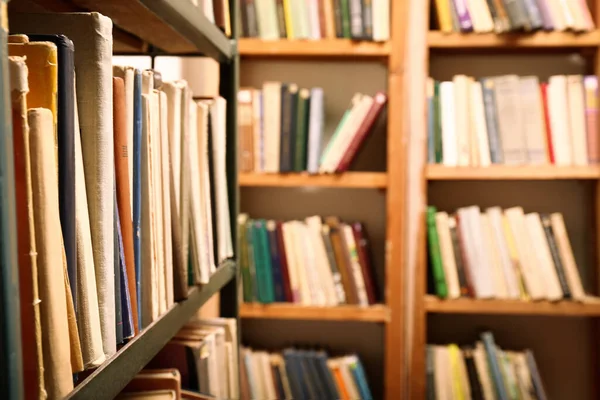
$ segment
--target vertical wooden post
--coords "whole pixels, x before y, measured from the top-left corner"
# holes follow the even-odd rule
[[[595,233],[594,237],[595,241],[594,263],[593,279],[593,287],[596,291],[596,295],[600,295],[600,176],[596,182],[594,204],[595,202]],[[594,386],[592,391],[594,398],[600,397],[600,383],[598,382],[600,367],[600,343],[599,339],[600,331],[600,319],[594,318],[592,322],[592,337],[593,343],[592,345],[593,353],[591,369],[595,371],[596,377],[592,381]],[[595,49],[593,74],[600,79],[600,47]],[[594,20],[597,28],[600,21],[600,0],[594,0],[593,9]],[[594,106],[598,107],[598,103]],[[596,133],[600,135],[600,131]]]
[[[385,273],[386,285],[385,300],[390,310],[390,318],[385,327],[385,395],[387,400],[396,400],[404,398],[403,393],[406,383],[404,367],[404,325],[403,321],[404,311],[404,235],[406,150],[406,141],[404,137],[403,120],[404,98],[403,88],[404,84],[403,77],[405,33],[405,16],[409,0],[390,0],[391,6],[390,26],[391,30],[391,49],[388,61],[388,94],[387,165],[388,181],[386,207],[387,211]]]

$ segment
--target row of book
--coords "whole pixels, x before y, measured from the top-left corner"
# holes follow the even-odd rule
[[[458,398],[478,400],[489,399],[534,399],[543,400],[548,399],[543,384],[532,350],[518,351],[503,350],[497,345],[491,332],[483,332],[474,346],[460,346],[456,344],[444,345],[428,345],[426,351],[427,399],[443,400]]]
[[[458,208],[455,215],[437,211],[435,207],[427,207],[427,226],[430,264],[436,294],[443,298],[454,298],[463,297],[536,300],[546,299],[553,301],[564,299],[585,300],[585,295],[577,265],[573,253],[562,214],[558,213],[548,214],[525,213],[521,207],[513,207],[503,211],[498,207],[492,207],[482,212],[478,206]]]
[[[242,172],[288,172],[331,173],[347,171],[381,113],[387,101],[387,96],[381,92],[371,96],[358,93],[353,96],[350,107],[346,110],[327,146],[322,146],[325,111],[323,88],[301,89],[297,85],[278,82],[266,82],[261,89],[242,89],[238,94],[238,121],[240,140],[239,163]]]
[[[73,374],[101,365],[124,344],[188,294],[188,285],[207,283],[219,264],[233,256],[225,162],[226,140],[226,101],[220,97],[196,102],[185,81],[163,82],[155,71],[112,65],[112,20],[97,13],[17,15],[9,21],[13,32],[29,32],[33,34],[8,36],[8,55],[2,54],[3,77],[10,77],[12,112],[12,130],[2,132],[12,138],[12,147],[2,154],[14,161],[15,183],[3,179],[1,184],[15,203],[12,211],[16,224],[12,235],[18,236],[14,248],[7,248],[3,240],[1,249],[14,255],[13,267],[18,269],[20,312],[9,323],[20,327],[23,346],[15,356],[23,359],[26,397],[37,398],[46,392],[50,398],[65,398],[73,388]],[[3,105],[8,115],[11,105]]]
[[[290,348],[286,349],[281,353],[269,353],[265,351],[258,351],[247,348],[242,348],[241,353],[241,400],[258,399],[354,399],[369,400],[373,399],[362,363],[356,354],[346,356],[330,358],[325,351],[313,351]]]
[[[520,165],[525,164],[585,165],[598,163],[600,159],[600,145],[598,137],[598,80],[596,76],[566,75],[551,76],[547,83],[540,83],[537,77],[509,75],[483,78],[479,80],[463,75],[456,75],[452,81],[438,82],[430,78],[427,84],[428,118],[428,162],[452,166],[488,166],[492,164]]]
[[[229,0],[185,0],[191,2],[196,7],[201,8],[204,15],[210,22],[214,24],[225,33],[226,36],[231,37],[231,21]]]
[[[390,38],[390,0],[245,0],[241,6],[241,22],[243,37],[258,37],[264,40],[274,40],[282,38],[293,39],[322,39],[345,38],[357,40],[386,41]]]
[[[596,28],[586,0],[574,0],[570,1],[558,0],[442,0],[435,0],[435,11],[439,28],[442,32],[474,32],[478,33],[493,32],[500,33],[512,31],[529,31],[536,30],[559,31],[572,30],[578,32],[590,31]]]
[[[379,299],[369,247],[368,238],[363,225],[357,222],[351,224],[343,223],[336,217],[326,217],[324,224],[319,216],[309,217],[302,221],[251,220],[246,213],[238,216],[238,229],[240,252],[240,267],[242,272],[244,301],[265,303],[280,302],[288,302],[309,305],[331,306],[341,304],[355,304],[365,306],[376,303]]]

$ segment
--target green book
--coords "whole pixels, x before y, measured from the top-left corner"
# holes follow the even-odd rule
[[[309,119],[310,91],[307,89],[300,89],[297,105],[296,132],[293,169],[297,172],[305,171],[307,168],[307,149],[308,131]]]
[[[245,225],[245,243],[247,251],[248,269],[248,294],[250,301],[254,302],[259,300],[258,293],[257,282],[257,278],[255,256],[255,251],[253,243],[254,240],[253,235],[254,230],[253,227],[253,220],[248,220]],[[243,275],[243,269],[242,272]]]
[[[434,130],[434,147],[435,163],[443,163],[443,144],[442,140],[441,117],[440,90],[440,82],[435,80],[434,85],[434,98],[433,102],[434,114],[433,118]]]
[[[252,302],[253,298],[252,279],[250,274],[248,254],[248,248],[246,226],[248,219],[248,214],[240,214],[238,217],[238,228],[237,232],[238,236],[239,256],[239,263],[242,277],[243,297],[244,302]]]
[[[274,289],[270,253],[268,235],[264,220],[255,220],[253,226],[253,245],[255,254],[256,272],[258,292],[258,298],[261,303],[270,303],[274,302]]]
[[[342,25],[342,32],[343,38],[351,38],[350,15],[350,7],[349,2],[352,0],[341,0],[340,3],[341,3]]]
[[[448,293],[442,261],[440,246],[435,217],[437,211],[435,207],[431,206],[427,208],[427,214],[426,219],[429,250],[429,257],[437,295],[442,298],[447,298]]]

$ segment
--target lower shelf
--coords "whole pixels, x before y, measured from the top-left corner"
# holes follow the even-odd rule
[[[589,302],[561,301],[557,302],[541,301],[497,300],[484,300],[465,298],[450,300],[439,299],[438,297],[429,295],[425,297],[425,309],[427,313],[456,314],[484,314],[525,315],[554,316],[567,317],[600,317],[600,302]]]
[[[240,308],[240,318],[269,319],[308,320],[349,321],[376,322],[387,322],[390,318],[390,313],[388,307],[383,305],[376,305],[365,307],[346,305],[322,307],[318,306],[307,306],[285,303],[261,304],[257,303],[243,303]]]
[[[194,287],[190,291],[187,299],[174,305],[169,311],[143,330],[134,338],[78,385],[75,388],[67,398],[91,400],[96,399],[110,399],[115,397],[131,380],[164,346],[190,319],[202,305],[231,280],[235,276],[236,270],[235,262],[225,261],[217,270],[208,284],[201,287]]]

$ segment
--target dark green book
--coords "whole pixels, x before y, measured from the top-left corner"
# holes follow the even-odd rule
[[[238,217],[238,229],[239,263],[242,277],[243,291],[243,298],[244,302],[250,302],[254,301],[252,277],[250,273],[249,258],[248,254],[249,246],[247,242],[247,234],[246,225],[248,221],[248,214],[240,214]]]
[[[436,225],[435,216],[437,211],[435,207],[431,206],[427,208],[427,215],[426,219],[427,223],[427,230],[429,250],[429,257],[432,270],[432,274],[434,279],[434,285],[437,295],[442,298],[446,298],[448,294],[447,286],[444,273],[438,234]]]
[[[349,2],[352,0],[340,0],[341,11],[342,33],[343,38],[352,38],[351,32],[350,21],[350,6]]]
[[[299,172],[307,170],[307,145],[309,120],[310,98],[310,91],[307,89],[301,89],[298,96],[296,122],[296,133],[294,153],[294,171]]]
[[[441,118],[440,88],[440,82],[435,80],[434,85],[433,114],[434,134],[434,155],[436,163],[443,163],[443,143],[442,139]]]
[[[297,106],[298,96],[298,86],[294,84],[282,84],[281,93],[281,110],[280,133],[280,161],[279,172],[289,172],[293,171],[294,161],[294,156]]]
[[[274,291],[270,253],[268,236],[264,220],[255,220],[253,223],[253,244],[256,273],[256,277],[258,300],[262,303],[270,303],[274,302]]]
[[[259,299],[258,295],[257,278],[255,257],[255,253],[253,233],[254,232],[252,220],[248,220],[245,225],[245,244],[247,249],[247,253],[249,281],[249,285],[248,289],[249,291],[250,301],[258,301]]]

